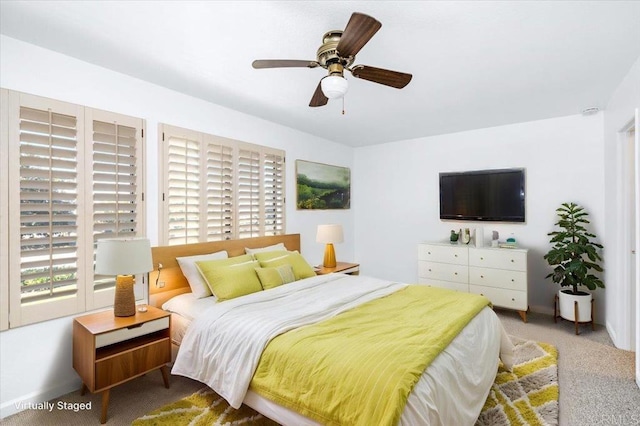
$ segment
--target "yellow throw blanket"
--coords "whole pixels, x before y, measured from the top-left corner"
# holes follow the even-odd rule
[[[364,304],[328,320],[288,332],[273,339],[264,350],[251,384],[252,389],[263,396],[326,425],[397,425],[409,395],[425,369],[437,356],[489,302],[485,297],[424,286],[409,286],[388,296]]]

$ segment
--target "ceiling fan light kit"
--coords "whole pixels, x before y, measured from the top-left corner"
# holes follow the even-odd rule
[[[347,80],[343,77],[339,76],[327,76],[321,80],[321,85],[322,91],[327,98],[332,99],[341,98],[347,93],[348,89],[348,84]]]
[[[254,69],[300,67],[313,68],[320,67],[328,70],[328,75],[319,82],[309,104],[310,107],[317,107],[326,105],[329,99],[343,98],[348,89],[348,83],[344,76],[345,69],[351,72],[354,77],[399,89],[403,88],[412,80],[412,75],[410,74],[362,65],[356,65],[351,67],[355,60],[355,56],[380,28],[382,24],[374,18],[367,15],[355,12],[351,17],[344,31],[336,30],[326,32],[323,37],[323,43],[317,50],[316,61],[298,60],[255,60],[252,65]]]

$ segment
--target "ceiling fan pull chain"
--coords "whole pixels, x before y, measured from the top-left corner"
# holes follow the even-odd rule
[[[345,99],[343,95],[342,100],[342,115],[345,115],[345,110],[344,106],[345,100],[343,99]]]

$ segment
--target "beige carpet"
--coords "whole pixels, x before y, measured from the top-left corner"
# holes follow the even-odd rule
[[[558,424],[557,350],[552,345],[515,339],[514,366],[512,371],[508,371],[501,365],[498,371],[496,378],[476,426],[494,426],[527,425],[544,426]],[[207,387],[191,395],[153,411],[133,421],[133,426],[163,426],[229,424],[234,425],[269,426],[278,425],[245,405],[236,410],[229,406],[225,400]]]

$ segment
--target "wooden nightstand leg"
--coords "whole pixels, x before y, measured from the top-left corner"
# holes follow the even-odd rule
[[[84,396],[86,392],[88,389],[84,383],[83,382],[81,387],[80,394],[82,396]]]
[[[106,423],[108,407],[109,403],[110,389],[106,389],[102,394],[102,405],[100,422],[102,424]]]
[[[165,365],[160,368],[162,375],[165,387],[165,388],[169,389],[170,387],[169,378],[169,374],[167,366]]]

